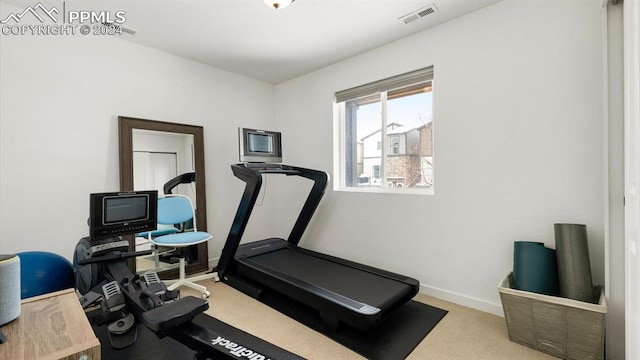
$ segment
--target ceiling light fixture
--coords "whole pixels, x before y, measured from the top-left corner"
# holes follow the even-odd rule
[[[272,8],[278,10],[278,9],[282,9],[288,6],[296,0],[263,0],[263,2]]]

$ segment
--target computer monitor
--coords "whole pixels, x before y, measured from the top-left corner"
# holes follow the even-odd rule
[[[90,215],[89,219],[90,235],[90,240],[96,240],[124,235],[133,234],[146,231],[155,230],[157,226],[157,206],[158,192],[154,190],[152,191],[112,192],[104,193],[94,193],[90,194]]]
[[[244,128],[239,128],[239,157],[241,162],[263,162],[278,163],[282,161],[281,132]]]

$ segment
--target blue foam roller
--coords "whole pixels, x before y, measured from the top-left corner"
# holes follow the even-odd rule
[[[66,258],[54,253],[37,251],[17,253],[17,255],[20,259],[21,299],[70,288],[74,288],[75,284],[72,264]]]
[[[556,259],[556,251],[545,247],[543,243],[535,242],[526,242],[520,241],[514,243],[514,257],[513,282],[512,286],[516,289],[554,296],[559,295],[558,274]]]

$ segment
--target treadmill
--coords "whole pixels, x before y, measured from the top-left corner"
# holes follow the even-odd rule
[[[265,287],[276,291],[318,310],[322,320],[329,328],[335,330],[340,321],[361,330],[365,330],[379,323],[391,312],[411,299],[418,293],[419,283],[416,279],[299,247],[299,242],[326,189],[328,176],[325,172],[282,164],[260,163],[242,163],[231,165],[234,175],[245,182],[246,186],[219,261],[217,270],[222,281],[257,299]],[[313,181],[313,185],[290,234],[288,239],[274,238],[240,244],[244,232],[262,185],[262,177],[271,174],[303,177]]]

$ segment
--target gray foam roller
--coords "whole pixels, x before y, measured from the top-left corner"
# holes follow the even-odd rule
[[[595,299],[594,295],[587,237],[586,225],[578,224],[554,224],[554,228],[555,238],[559,285],[560,296],[580,301],[589,302],[593,303]]]

